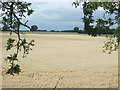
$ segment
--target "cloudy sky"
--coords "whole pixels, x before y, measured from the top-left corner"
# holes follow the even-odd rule
[[[37,25],[39,29],[44,30],[73,30],[74,27],[79,27],[82,31],[84,26],[84,25],[81,18],[83,18],[83,16],[82,7],[75,8],[72,4],[75,0],[26,0],[24,1],[30,2],[32,3],[31,7],[35,12],[30,16],[24,19],[23,22],[25,22],[27,20],[30,22],[26,23],[30,26],[35,25]],[[97,19],[102,17],[104,10],[101,8],[98,9],[98,10],[93,13],[94,17],[94,19]],[[27,30],[27,28],[21,27],[22,30]]]
[[[82,7],[75,8],[72,4],[75,0],[26,0],[24,1],[30,2],[32,3],[31,7],[34,11],[34,13],[30,16],[24,19],[23,21],[24,23],[27,19],[28,21],[28,23],[26,23],[30,26],[35,25],[37,25],[40,31],[40,29],[43,30],[73,30],[74,27],[79,27],[82,31],[84,26],[84,25],[81,18],[83,18],[83,16]],[[102,8],[100,8],[93,14],[95,19],[100,18],[102,17],[103,13],[104,12]],[[21,27],[22,30],[27,30],[27,28]]]
[[[75,27],[80,27],[78,28],[83,29],[83,25],[84,25],[81,18],[83,17],[83,13],[81,7],[75,8],[76,7],[72,6],[72,2],[31,2],[32,4],[31,8],[35,10],[35,12],[30,16],[23,20],[29,20],[28,25],[32,26],[33,25],[37,25],[39,29],[46,30],[71,30]],[[99,13],[103,13],[103,11],[101,8],[96,12],[94,14],[95,18],[101,17],[103,16]],[[24,28],[22,27],[22,29],[26,29]]]

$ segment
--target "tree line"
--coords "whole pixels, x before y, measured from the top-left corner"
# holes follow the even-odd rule
[[[78,27],[73,28],[73,30],[42,30],[38,29],[38,26],[34,25],[32,25],[30,29],[30,31],[33,31],[31,32],[35,31],[48,32],[74,32],[80,34],[86,34],[86,31],[78,29],[80,28]],[[115,29],[103,28],[105,27],[101,28],[94,28],[93,32],[97,31],[95,32],[100,35],[103,34],[114,34]],[[13,31],[11,29],[7,29],[4,28],[0,30],[4,31]],[[29,30],[25,30],[23,31],[27,31]],[[21,31],[22,31],[22,30],[21,29]]]

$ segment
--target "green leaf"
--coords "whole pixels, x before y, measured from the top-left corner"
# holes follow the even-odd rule
[[[21,72],[20,65],[16,64],[18,65],[12,66],[11,67],[11,68],[7,70],[6,74],[14,75],[15,74],[19,74]]]
[[[14,54],[7,57],[6,60],[11,61],[9,62],[14,61],[16,61],[14,60],[18,61],[17,56],[17,54],[15,52]]]
[[[11,50],[11,49],[14,45],[13,44],[15,40],[16,39],[9,38],[7,41],[6,51],[7,50]]]

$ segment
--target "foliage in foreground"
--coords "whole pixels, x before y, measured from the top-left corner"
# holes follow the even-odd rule
[[[98,35],[100,35],[99,31],[100,33],[103,29],[108,30],[110,30],[111,27],[117,24],[119,26],[116,28],[114,28],[114,32],[113,36],[107,36],[108,40],[105,43],[103,47],[104,51],[103,49],[104,52],[108,52],[109,54],[114,51],[118,50],[118,49],[120,45],[120,2],[84,2],[83,5],[83,11],[84,15],[83,19],[84,25],[84,29],[85,33],[89,34],[88,35],[96,37]],[[100,7],[101,7],[105,10],[105,14],[103,16],[103,20],[102,18],[98,18],[96,21],[93,17],[93,12],[94,12]],[[80,7],[80,3],[78,0],[75,2],[73,2],[73,4],[75,7],[76,9],[79,5]]]
[[[20,51],[23,50],[23,58],[26,57],[27,54],[29,54],[29,51],[33,49],[30,47],[34,46],[34,42],[35,42],[34,40],[28,41],[24,38],[21,38],[20,31],[20,27],[23,26],[28,28],[29,30],[30,28],[27,24],[28,21],[27,21],[24,23],[21,22],[22,18],[31,15],[33,12],[33,10],[28,7],[32,4],[31,3],[23,2],[0,2],[0,4],[2,7],[2,18],[3,30],[13,30],[10,33],[11,36],[13,32],[17,35],[17,38],[8,38],[6,48],[7,51],[9,51],[14,48],[15,50],[16,48],[16,52],[13,52],[11,55],[7,56],[5,60],[6,60],[8,65],[9,65],[9,67],[6,73],[7,74],[12,74],[10,75],[19,74],[21,72],[21,68],[20,68],[18,56]]]

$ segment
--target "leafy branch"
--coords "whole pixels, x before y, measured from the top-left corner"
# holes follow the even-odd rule
[[[105,43],[104,41],[103,52],[108,52],[110,55],[113,51],[117,51],[119,47],[119,45],[115,37],[111,36],[107,36],[107,41]]]
[[[12,31],[13,32],[17,35],[17,39],[9,38],[8,37],[6,48],[7,51],[11,50],[13,47],[16,48],[16,52],[15,52],[12,54],[6,57],[8,58],[4,59],[8,62],[9,67],[6,73],[7,74],[12,74],[10,75],[18,74],[22,71],[21,70],[20,66],[18,62],[18,56],[20,51],[23,50],[23,58],[27,56],[32,49],[32,46],[34,46],[34,42],[36,41],[32,40],[28,42],[25,38],[21,38],[20,31],[20,26],[23,26],[28,28],[29,30],[30,28],[27,24],[28,21],[27,21],[24,23],[21,22],[21,19],[24,17],[28,16],[32,14],[34,10],[33,10],[28,7],[32,4],[31,3],[23,2],[0,2],[0,3],[2,6],[2,12],[3,10],[2,18],[3,30],[9,30],[9,29],[11,30],[10,34],[12,35]]]
[[[110,36],[106,37],[109,39],[104,43],[103,51],[106,52],[110,53],[114,51],[118,50],[118,48],[120,45],[120,1],[118,2],[89,2],[85,1],[83,4],[83,9],[84,17],[82,18],[84,23],[84,29],[85,33],[86,33],[91,36],[95,36],[94,37],[98,35],[99,34],[100,36],[100,30],[110,30],[110,27],[116,25],[117,23],[118,27],[114,29],[116,30],[115,31],[113,36],[111,37],[112,36],[108,37]],[[103,7],[104,11],[105,9],[105,14],[103,15],[104,19],[99,18],[98,20],[94,20],[93,17],[93,12],[97,10],[98,8],[99,7]],[[80,2],[77,0],[74,3],[73,1],[73,5],[75,5],[75,9],[76,8],[80,6]],[[107,14],[110,16],[110,15],[114,15],[116,16],[112,19],[111,17],[107,18],[105,18],[106,13]]]

